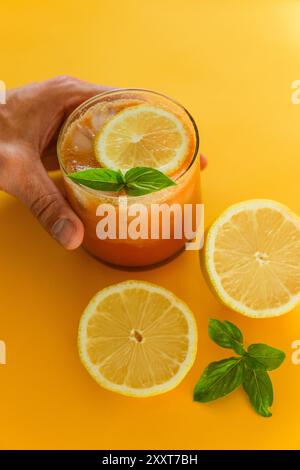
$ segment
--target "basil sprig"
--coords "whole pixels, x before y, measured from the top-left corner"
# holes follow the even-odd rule
[[[132,196],[140,196],[160,190],[176,184],[174,181],[157,169],[145,167],[138,167],[127,170],[124,175],[120,170],[116,170],[103,168],[98,168],[90,169],[68,174],[68,176],[72,181],[96,190],[118,192],[123,189],[125,190],[127,195]]]
[[[252,405],[258,414],[264,417],[268,417],[273,416],[269,409],[273,403],[273,386],[267,371],[273,370],[279,367],[285,359],[285,353],[268,345],[260,343],[250,345],[247,350],[244,347],[243,336],[240,330],[233,324],[227,321],[222,322],[215,319],[210,319],[208,331],[211,339],[221,347],[233,349],[238,355],[238,356],[211,363],[204,371],[196,385],[194,391],[194,400],[201,402],[209,402],[225,396],[232,392],[242,385]]]

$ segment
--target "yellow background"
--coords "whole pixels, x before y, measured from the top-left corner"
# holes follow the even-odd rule
[[[210,293],[202,277],[197,252],[186,252],[170,263],[155,269],[133,273],[104,266],[81,250],[66,252],[47,236],[25,208],[10,196],[1,194],[0,337],[7,343],[7,365],[0,366],[1,448],[170,448],[228,449],[233,448],[300,448],[299,424],[300,368],[291,363],[291,342],[300,338],[300,307],[281,318],[262,321],[244,318],[219,304]],[[300,215],[299,153],[300,135],[300,106],[291,104],[291,83],[300,77],[300,1],[260,0],[151,0],[19,1],[1,2],[0,55],[0,78],[11,87],[65,73],[91,81],[118,86],[150,88],[174,97],[189,109],[199,125],[202,152],[209,158],[209,168],[201,174],[207,225],[229,205],[244,199],[262,197],[277,199]],[[199,352],[193,369],[177,389],[159,397],[138,400],[119,396],[101,389],[88,375],[78,360],[76,342],[78,322],[82,311],[92,295],[104,286],[130,278],[145,279],[169,288],[187,302],[196,315],[199,329]],[[208,340],[207,325],[210,316],[234,321],[243,331],[248,342],[265,342],[283,349],[288,354],[285,364],[271,375],[276,392],[272,419],[264,419],[255,414],[241,390],[224,399],[206,405],[192,402],[193,386],[207,363],[229,354]]]

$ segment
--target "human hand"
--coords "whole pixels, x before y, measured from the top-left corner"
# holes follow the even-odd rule
[[[83,224],[53,182],[48,176],[47,169],[53,169],[57,166],[56,143],[59,130],[66,117],[80,104],[87,99],[110,88],[88,83],[69,76],[60,76],[41,83],[34,83],[8,92],[7,105],[0,105],[0,189],[5,191],[17,197],[28,206],[34,215],[46,230],[67,249],[75,249],[82,243],[84,232]],[[206,167],[206,160],[202,155],[200,159],[202,168]]]
[[[67,76],[60,76],[41,83],[34,83],[8,92],[7,105],[0,105],[0,189],[5,191],[17,197],[28,206],[44,228],[65,247],[69,249],[77,248],[82,242],[84,231],[82,223],[48,175],[46,169],[54,169],[57,163],[56,148],[56,142],[59,130],[67,115],[81,103],[91,97],[110,88],[92,84]]]

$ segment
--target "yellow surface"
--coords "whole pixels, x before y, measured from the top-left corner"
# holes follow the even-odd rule
[[[9,196],[1,195],[0,207],[1,227],[1,295],[0,338],[6,341],[8,364],[0,367],[1,425],[0,448],[151,448],[300,448],[299,419],[300,368],[291,363],[291,343],[300,337],[300,307],[282,318],[262,320],[248,319],[232,312],[213,298],[202,277],[197,252],[185,252],[171,263],[156,269],[133,273],[104,266],[82,251],[66,252],[51,240],[21,204]],[[300,2],[284,0],[184,0],[120,1],[104,0],[26,1],[12,1],[1,4],[1,78],[10,87],[64,73],[107,84],[148,88],[163,92],[185,104],[199,124],[202,151],[209,157],[209,166],[202,178],[207,225],[227,206],[243,199],[262,197],[279,200],[300,215],[299,154],[300,132],[300,106],[291,104],[291,83],[300,77]],[[195,313],[199,329],[199,349],[196,364],[181,385],[169,394],[142,400],[123,397],[100,388],[85,371],[78,358],[76,340],[79,316],[94,293],[102,287],[130,278],[152,281],[172,290],[185,301]],[[264,419],[253,413],[242,391],[210,404],[192,403],[193,386],[207,363],[228,355],[208,339],[207,323],[210,316],[233,321],[243,330],[248,341],[267,342],[286,351],[287,359],[284,365],[272,374],[275,390],[275,401],[272,418]]]

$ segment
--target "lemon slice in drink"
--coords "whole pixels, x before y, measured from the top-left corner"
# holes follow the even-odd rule
[[[268,200],[251,200],[234,205],[226,210],[215,222],[208,232],[205,250],[205,258],[206,270],[212,285],[219,298],[228,306],[234,310],[250,317],[262,318],[281,315],[292,309],[300,301],[300,219],[286,207],[274,201]]]
[[[97,382],[105,388],[126,395],[140,397],[150,396],[166,392],[172,389],[180,383],[194,362],[196,351],[197,331],[194,317],[188,306],[169,291],[156,285],[140,281],[126,281],[106,288],[97,293],[87,307],[81,319],[79,329],[79,351],[81,359],[88,371]]]
[[[189,138],[187,130],[181,120],[174,114],[166,110],[159,107],[147,105],[137,105],[123,110],[109,120],[95,138],[95,151],[96,157],[101,165],[108,168],[124,170],[139,166],[150,167],[155,168],[169,175],[175,173],[183,164],[187,157],[189,146]]]

